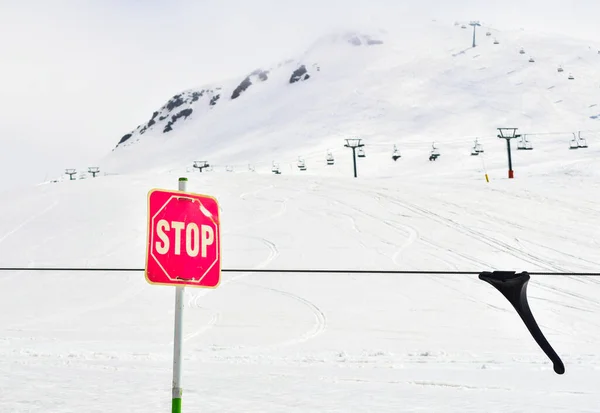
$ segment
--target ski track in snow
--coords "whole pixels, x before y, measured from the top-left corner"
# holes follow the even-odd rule
[[[273,344],[259,347],[261,349],[268,350],[300,344],[315,338],[324,332],[327,327],[327,319],[324,312],[316,305],[310,301],[296,294],[271,287],[262,285],[241,282],[240,284],[253,288],[259,288],[291,298],[301,303],[311,311],[314,317],[314,323],[311,329],[300,336],[292,339]],[[246,350],[249,348],[243,348]]]
[[[186,334],[183,338],[183,341],[186,342],[205,333],[218,324],[222,316],[221,312],[198,305],[198,303],[200,296],[195,296],[190,300],[188,302],[188,306],[193,306],[196,308],[210,312],[212,312],[212,315],[209,321],[204,325],[190,333]],[[169,346],[173,346],[173,342],[169,342]]]
[[[4,241],[9,237],[25,227],[32,222],[37,219],[41,217],[48,212],[54,208],[59,204],[59,200],[55,200],[52,204],[48,206],[38,213],[30,216],[24,220],[11,230],[6,233],[0,237],[0,244]]]

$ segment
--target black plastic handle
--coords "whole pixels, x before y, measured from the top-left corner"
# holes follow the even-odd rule
[[[552,362],[554,371],[558,374],[564,374],[565,370],[564,364],[547,340],[540,329],[530,309],[527,298],[527,286],[530,276],[527,272],[523,272],[519,273],[506,271],[496,271],[492,272],[482,272],[479,276],[480,279],[489,283],[502,293],[513,306],[525,324],[531,334],[540,347]]]

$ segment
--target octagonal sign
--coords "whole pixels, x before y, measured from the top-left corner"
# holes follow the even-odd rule
[[[152,284],[214,288],[219,284],[221,268],[219,209],[216,199],[210,196],[178,191],[170,191],[155,189],[148,193],[148,220],[147,245],[145,276],[148,282]]]

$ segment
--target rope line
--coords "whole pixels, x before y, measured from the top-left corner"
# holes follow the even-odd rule
[[[375,270],[328,269],[241,269],[222,269],[221,272],[226,273],[290,273],[313,274],[379,274],[402,275],[479,275],[482,271],[444,271],[422,270]],[[37,271],[48,272],[144,272],[146,268],[110,268],[66,267],[0,267],[0,272],[33,272]],[[586,277],[600,277],[600,272],[530,272],[526,272],[531,275],[542,276],[563,276]]]

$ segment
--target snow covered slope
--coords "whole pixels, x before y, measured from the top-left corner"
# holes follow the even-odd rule
[[[224,170],[228,164],[235,169],[246,169],[248,162],[267,171],[273,162],[291,163],[301,156],[308,162],[323,164],[327,149],[337,153],[343,152],[344,138],[356,136],[363,138],[369,152],[381,147],[390,154],[394,143],[402,151],[413,150],[426,157],[433,141],[443,145],[457,144],[456,150],[467,151],[476,136],[486,142],[495,139],[496,127],[518,127],[522,133],[564,132],[563,141],[568,142],[572,132],[587,131],[587,138],[598,139],[600,109],[598,97],[600,61],[599,46],[576,40],[538,36],[524,31],[508,32],[483,27],[479,29],[476,48],[471,47],[472,30],[439,21],[405,26],[388,32],[372,31],[369,37],[351,32],[324,36],[313,43],[307,50],[284,62],[260,68],[253,74],[188,90],[175,96],[127,137],[101,164],[109,173],[149,169],[160,171],[191,165],[194,160],[204,160]],[[294,72],[303,67],[311,77],[291,83]]]
[[[223,268],[248,268],[246,273],[224,273],[222,284],[215,290],[186,289],[184,322],[183,411],[304,412],[595,412],[600,404],[600,316],[600,278],[533,276],[529,286],[530,305],[543,331],[566,365],[566,374],[558,376],[504,297],[473,275],[439,275],[257,274],[251,269],[322,268],[338,269],[589,271],[600,271],[600,145],[593,131],[593,72],[599,57],[585,45],[515,33],[481,30],[480,46],[469,50],[470,30],[431,23],[422,39],[379,37],[383,44],[353,46],[347,36],[322,38],[297,62],[271,70],[267,81],[256,80],[235,99],[224,99],[241,83],[215,84],[193,103],[195,89],[182,95],[183,103],[158,110],[155,127],[124,141],[100,166],[109,175],[46,184],[5,193],[0,200],[0,266],[144,267],[147,192],[152,188],[176,188],[178,176],[188,176],[190,191],[215,195],[221,206]],[[146,284],[143,273],[1,272],[0,277],[0,412],[44,412],[169,411],[171,391],[174,289]],[[506,179],[506,146],[495,134],[498,126],[519,126],[522,132],[566,132],[528,135],[534,150],[519,150],[513,141],[514,180]],[[366,158],[358,158],[358,179],[352,178],[352,159],[342,139],[354,133],[365,139]],[[320,65],[305,81],[288,83],[296,63]],[[201,105],[205,109],[177,119],[170,132],[162,133],[168,121],[159,117]],[[570,131],[581,130],[590,147],[569,150]],[[203,158],[215,165],[212,172],[192,172],[190,162]],[[479,136],[485,152],[471,157],[474,136]],[[434,140],[442,155],[434,162],[427,159]],[[300,172],[295,163],[299,154],[305,157],[308,170]],[[271,161],[280,161],[282,175],[271,174]],[[522,46],[536,58],[533,64],[517,51]],[[209,103],[218,86],[224,94],[214,106]],[[390,158],[394,142],[403,156],[395,162]],[[335,165],[324,162],[327,148],[335,154]],[[576,80],[565,79],[572,70]]]
[[[212,291],[190,289],[186,292],[184,362],[184,405],[186,411],[327,412],[407,411],[450,412],[592,412],[600,403],[596,384],[600,378],[600,279],[534,275],[529,288],[531,307],[547,337],[565,362],[567,373],[558,377],[504,297],[474,276],[283,275],[225,274],[222,285]],[[215,195],[222,206],[224,268],[360,268],[477,271],[498,269],[560,271],[599,271],[600,190],[597,176],[558,174],[559,163],[547,165],[548,174],[515,179],[459,180],[450,175],[356,179],[217,172],[190,175],[189,190]],[[173,288],[147,285],[142,273],[31,273],[0,273],[0,411],[39,412],[116,411],[126,404],[131,412],[166,411],[169,407],[172,347]],[[171,174],[114,176],[44,185],[0,201],[0,262],[4,265],[47,266],[142,267],[144,261],[147,191],[153,187],[173,188],[182,170]],[[444,155],[432,166],[440,167]]]

